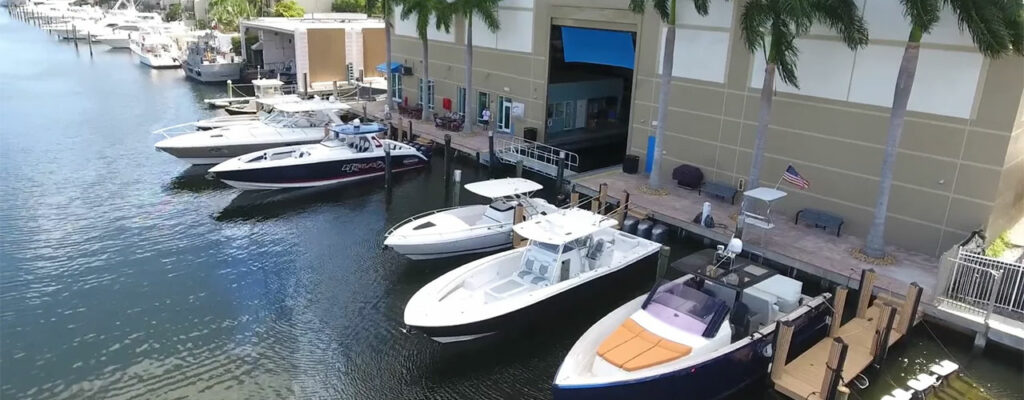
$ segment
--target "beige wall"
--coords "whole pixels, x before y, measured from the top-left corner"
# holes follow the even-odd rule
[[[1018,221],[1024,218],[1024,91],[1022,91],[1021,96],[1018,100],[1019,106],[1012,134],[1008,139],[1008,150],[1006,154],[1002,177],[1000,181],[993,212],[988,222],[989,238],[992,239],[1011,227]],[[1020,70],[1024,71],[1024,63],[1018,63]],[[1013,90],[1008,88],[1007,92]]]
[[[984,62],[972,118],[957,118],[910,111],[898,155],[887,224],[886,242],[929,254],[937,254],[961,240],[968,231],[988,225],[995,231],[1006,218],[1023,215],[1021,180],[1024,176],[1022,121],[1018,116],[1024,84],[1024,59],[1011,57]],[[787,214],[808,206],[829,210],[845,217],[844,233],[865,236],[872,216],[889,115],[889,108],[780,92],[775,95],[761,184],[773,186],[790,163],[813,183],[809,191],[786,189],[791,194],[777,207]],[[506,94],[526,104],[526,121],[515,123],[518,136],[523,126],[543,127],[549,28],[551,23],[597,28],[631,29],[638,32],[636,78],[628,152],[643,156],[657,110],[661,23],[651,12],[641,18],[627,11],[627,0],[567,0],[535,0],[533,51],[526,53],[475,48],[474,86],[492,93]],[[666,126],[664,176],[681,163],[698,165],[709,179],[738,183],[748,175],[758,110],[759,89],[750,87],[754,57],[746,51],[737,29],[730,32],[724,83],[674,77]],[[443,97],[452,97],[464,78],[463,28],[458,29],[453,43],[430,41],[431,77],[436,80],[437,106]],[[395,36],[394,60],[412,66],[415,74],[422,74],[421,47],[418,38]],[[404,78],[404,94],[412,102],[417,101],[417,75]],[[733,27],[738,20],[744,0],[737,0],[732,10]],[[697,27],[680,24],[681,28],[722,32],[730,29]]]
[[[386,43],[385,30],[382,28],[365,28],[362,30],[363,44],[363,68],[365,77],[380,77],[386,75],[376,70],[377,66],[386,62],[387,55],[386,52]]]
[[[309,65],[309,82],[317,82],[348,81],[345,52],[346,34],[345,29],[310,29],[307,33],[308,53],[310,58]]]

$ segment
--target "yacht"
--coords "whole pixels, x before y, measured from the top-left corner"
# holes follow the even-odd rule
[[[216,164],[241,155],[277,147],[304,144],[315,144],[323,139],[325,126],[341,122],[338,113],[351,108],[343,103],[323,100],[295,101],[276,103],[275,102],[293,98],[285,97],[261,100],[265,102],[274,103],[272,112],[260,120],[230,124],[220,128],[195,131],[172,136],[168,131],[171,127],[155,132],[167,137],[155,144],[156,149],[181,159],[194,165],[205,164]]]
[[[256,190],[311,187],[355,181],[383,175],[389,167],[394,172],[423,167],[429,162],[428,154],[409,145],[380,138],[376,136],[387,131],[387,126],[375,123],[361,124],[339,124],[329,128],[323,128],[326,137],[318,144],[281,147],[252,153],[231,159],[215,166],[209,170],[213,176],[234,187],[245,190]],[[387,161],[389,156],[391,165]]]
[[[512,246],[512,231],[514,210],[517,205],[522,205],[527,218],[557,212],[558,208],[539,198],[530,198],[531,194],[543,188],[540,184],[523,178],[507,178],[470,183],[463,186],[466,190],[491,200],[489,204],[471,205],[440,209],[408,218],[391,228],[385,235],[384,246],[415,260],[429,259],[505,249]]]
[[[572,208],[532,219],[515,225],[513,231],[530,241],[527,246],[506,251],[471,262],[447,273],[429,283],[412,296],[404,310],[404,322],[410,328],[423,333],[435,340],[444,343],[470,340],[494,334],[544,317],[557,318],[558,313],[570,310],[574,303],[593,296],[601,296],[601,292],[630,274],[639,272],[640,261],[657,252],[661,245],[615,229],[617,221],[579,208]]]
[[[180,68],[181,52],[175,36],[184,34],[185,30],[176,24],[164,24],[145,27],[147,28],[137,32],[129,33],[129,48],[139,57],[139,62],[154,69],[171,68]]]
[[[231,45],[233,35],[222,34],[211,30],[198,37],[196,41],[191,41],[187,44],[185,57],[181,61],[186,76],[201,82],[220,82],[239,79],[241,71],[242,61],[241,57],[232,53]]]
[[[751,382],[763,379],[770,369],[777,322],[787,321],[795,324],[792,348],[807,349],[826,335],[831,315],[828,292],[813,298],[802,294],[802,282],[778,274],[764,266],[736,258],[742,250],[742,242],[734,238],[727,247],[699,251],[676,262],[664,271],[659,270],[659,278],[649,292],[619,307],[600,320],[584,333],[567,354],[554,379],[553,392],[555,399],[617,399],[621,398],[676,399],[682,394],[693,399],[719,399]]]
[[[132,33],[139,32],[142,28],[139,24],[128,23],[113,27],[109,33],[99,35],[95,37],[94,41],[101,43],[108,46],[113,49],[130,49],[130,37]]]

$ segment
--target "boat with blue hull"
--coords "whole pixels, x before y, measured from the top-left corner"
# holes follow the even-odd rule
[[[247,154],[226,161],[210,169],[213,176],[234,187],[245,190],[258,190],[312,187],[361,180],[383,175],[388,167],[386,153],[390,153],[392,173],[423,167],[429,162],[429,148],[377,138],[378,134],[386,132],[386,126],[374,123],[352,125],[341,124],[325,129],[324,140],[317,144],[280,147]]]
[[[595,324],[574,345],[556,374],[552,390],[555,399],[610,399],[633,398],[656,399],[719,399],[767,376],[773,359],[776,321],[791,321],[795,327],[791,354],[797,354],[821,340],[827,333],[831,315],[828,293],[813,297],[802,295],[800,283],[762,266],[735,257],[741,250],[741,243],[733,252],[723,248],[699,251],[674,263],[672,270],[684,276],[674,279],[665,279],[665,271],[658,271],[661,277],[649,293],[622,305]]]

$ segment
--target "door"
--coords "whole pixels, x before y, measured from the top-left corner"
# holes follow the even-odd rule
[[[489,107],[489,94],[480,90],[478,93],[478,106],[476,110],[477,115],[478,123],[482,123],[483,122],[481,118],[483,110],[488,109]]]
[[[506,132],[511,132],[511,116],[512,102],[510,98],[502,96],[499,96],[499,111],[497,125],[499,131]]]
[[[392,87],[392,98],[397,101],[402,102],[402,75],[399,73],[391,73]]]
[[[587,99],[576,100],[576,116],[575,127],[579,128],[586,126],[587,110]]]
[[[575,118],[575,110],[573,101],[568,101],[564,103],[565,115],[563,125],[563,129],[569,130],[574,128]]]

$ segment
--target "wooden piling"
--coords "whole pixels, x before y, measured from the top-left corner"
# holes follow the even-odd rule
[[[525,220],[524,216],[524,209],[521,204],[517,204],[514,211],[513,225],[517,224]],[[513,228],[513,246],[516,248],[522,247],[525,243],[524,237],[520,236]]]
[[[444,134],[444,163],[445,181],[448,182],[450,173],[451,163],[451,144],[452,138],[450,134]]]
[[[835,400],[848,400],[850,395],[850,389],[845,386],[839,386],[836,391],[836,395]]]
[[[524,159],[520,158],[516,160],[516,176],[518,177],[522,177],[523,169],[523,160]]]
[[[72,40],[74,44],[76,51],[80,48],[79,47],[77,37],[77,26],[74,24],[72,24]]]
[[[899,324],[895,330],[901,335],[906,335],[910,327],[914,325],[916,321],[921,299],[923,290],[916,282],[912,282],[909,286],[904,301],[899,309]]]
[[[570,208],[574,208],[578,207],[580,198],[580,193],[574,190],[570,195]]]
[[[833,300],[833,313],[828,335],[830,337],[837,337],[839,329],[842,324],[843,314],[845,306],[847,294],[849,289],[845,286],[837,286]]]
[[[783,370],[787,362],[789,350],[795,325],[791,320],[781,320],[776,323],[775,334],[776,334],[774,346],[775,349],[773,361],[771,368],[771,379],[774,381],[782,377]]]
[[[630,195],[629,191],[624,191],[624,195],[620,205],[618,213],[616,215],[620,230],[625,228],[624,221],[625,223],[625,218],[628,214]]]
[[[87,31],[86,39],[88,43],[90,57],[94,56],[93,55],[93,48],[91,36],[91,32]]]
[[[823,379],[820,389],[821,397],[825,400],[836,400],[837,390],[842,383],[842,369],[845,362],[849,346],[840,338],[834,338],[826,364],[826,373]]]
[[[308,95],[309,88],[308,73],[303,72],[303,91],[304,95]]]
[[[566,155],[564,151],[560,151],[558,160],[557,164],[556,181],[556,191],[560,197],[564,192],[564,183],[565,161]]]
[[[892,330],[895,314],[894,309],[886,304],[882,304],[879,308],[879,313],[876,325],[870,353],[874,364],[877,365],[885,358],[889,346],[890,336]]]
[[[858,306],[856,314],[856,318],[865,318],[869,307],[874,285],[876,278],[876,272],[872,269],[867,269],[862,271],[859,289],[860,293],[859,294]]]
[[[385,143],[384,147],[385,161],[385,187],[390,189],[392,186],[392,158],[390,144]]]
[[[662,245],[660,250],[659,255],[657,267],[657,278],[659,279],[664,276],[668,266],[670,257],[670,252],[671,250],[669,246]]]
[[[462,170],[456,169],[453,173],[453,178],[452,193],[451,197],[452,201],[451,207],[456,207],[460,205],[460,201],[459,198],[461,190],[461,180]]]
[[[489,157],[488,159],[489,163],[489,167],[493,170],[496,162],[495,153],[493,131],[488,131],[488,153]]]

